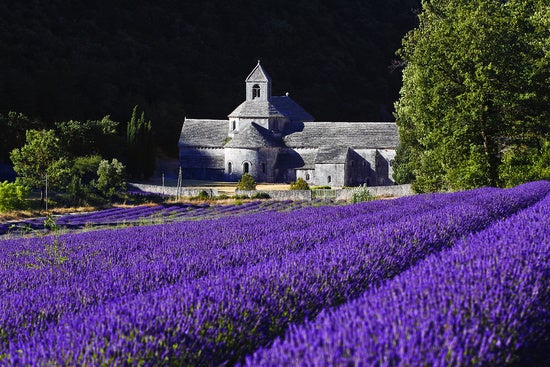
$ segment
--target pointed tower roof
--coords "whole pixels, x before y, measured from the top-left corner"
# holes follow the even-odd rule
[[[247,82],[271,82],[271,78],[270,77],[265,71],[262,67],[259,59],[258,62],[256,66],[248,76],[245,80]]]

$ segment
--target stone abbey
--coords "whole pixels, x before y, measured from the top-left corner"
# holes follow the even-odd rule
[[[246,100],[228,115],[228,120],[196,119],[185,118],[179,141],[179,161],[186,178],[224,181],[238,181],[244,172],[251,174],[257,182],[290,182],[302,178],[311,185],[326,185],[336,187],[365,184],[373,186],[394,184],[392,165],[399,139],[396,124],[392,122],[319,122],[288,96],[271,96],[272,81],[259,62],[245,80]]]

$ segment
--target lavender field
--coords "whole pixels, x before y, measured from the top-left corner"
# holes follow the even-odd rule
[[[176,204],[146,205],[131,207],[117,207],[94,212],[62,215],[54,218],[56,226],[64,230],[73,230],[128,226],[150,224],[163,224],[177,221],[209,219],[262,212],[294,210],[320,203],[316,202],[301,201],[295,202],[289,200],[285,201],[253,201],[239,204],[211,205],[204,203],[193,204],[189,203]],[[44,223],[47,217],[38,217],[31,219],[0,223],[0,235],[15,237],[24,235],[41,234],[50,230]]]
[[[529,183],[507,190],[486,188],[449,194],[432,194],[343,206],[310,207],[287,211],[268,210],[216,218],[24,238],[0,240],[0,365],[31,366],[143,366],[463,366],[544,365],[550,338],[550,182]]]

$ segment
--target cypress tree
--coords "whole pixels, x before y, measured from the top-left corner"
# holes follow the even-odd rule
[[[152,131],[152,126],[151,121],[146,121],[145,114],[143,110],[138,119],[138,106],[136,105],[133,110],[130,120],[127,127],[127,168],[130,177],[140,179],[142,178],[147,179],[151,177],[154,172],[155,166],[155,149]]]

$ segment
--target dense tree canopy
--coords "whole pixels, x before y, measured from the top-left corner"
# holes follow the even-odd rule
[[[390,120],[393,102],[397,99],[402,76],[388,68],[404,34],[416,24],[413,10],[419,8],[419,0],[289,0],[267,1],[246,0],[218,1],[211,0],[101,1],[23,0],[0,2],[2,21],[0,33],[0,113],[18,111],[46,122],[63,121],[74,120],[83,121],[109,115],[116,121],[127,121],[129,112],[137,103],[154,123],[158,141],[165,150],[175,151],[183,117],[225,118],[244,98],[244,79],[259,57],[274,80],[274,95],[282,95],[287,92],[319,120]]]
[[[405,37],[400,54],[406,62],[400,99],[396,105],[396,113],[401,142],[396,159],[396,179],[401,182],[412,181],[414,190],[423,191],[463,189],[485,185],[510,185],[533,179],[548,178],[548,141],[550,137],[550,93],[549,4],[542,0],[473,0],[461,1],[449,0],[435,1],[423,0],[419,26]]]

